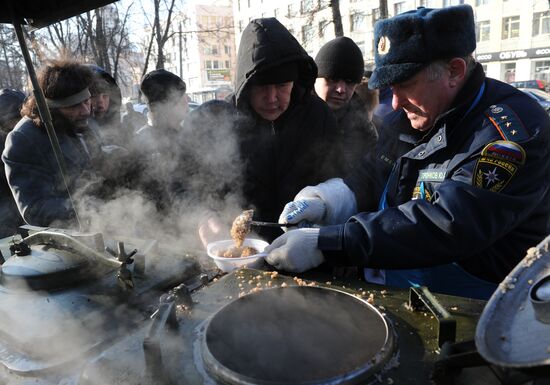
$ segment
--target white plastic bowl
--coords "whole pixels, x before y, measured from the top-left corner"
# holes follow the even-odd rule
[[[232,258],[222,257],[218,256],[218,253],[223,250],[227,250],[235,244],[233,240],[224,240],[213,242],[207,244],[207,253],[214,261],[218,268],[225,272],[229,272],[243,266],[247,266],[252,267],[255,263],[259,263],[262,258],[266,255],[263,251],[268,245],[268,242],[258,239],[247,239],[244,240],[243,245],[253,247],[259,251],[259,253],[248,257]]]

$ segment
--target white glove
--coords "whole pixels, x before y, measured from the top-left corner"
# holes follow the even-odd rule
[[[318,266],[324,261],[324,256],[317,246],[319,232],[319,228],[302,228],[291,230],[274,240],[272,244],[266,247],[264,251],[269,254],[264,258],[266,262],[278,269],[290,272],[302,272]]]
[[[279,218],[279,223],[291,224],[295,224],[306,221],[310,223],[318,224],[322,221],[326,211],[326,207],[322,199],[318,198],[305,198],[303,199],[293,201],[286,204]]]
[[[326,181],[315,186],[308,186],[303,189],[295,196],[294,201],[286,205],[281,214],[279,220],[280,223],[290,223],[294,224],[305,221],[311,224],[324,225],[343,223],[353,215],[357,213],[357,206],[354,194],[344,182],[341,178],[334,178]],[[297,202],[305,202],[307,205],[302,204]]]

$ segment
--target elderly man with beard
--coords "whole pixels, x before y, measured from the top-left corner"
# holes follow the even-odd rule
[[[376,67],[368,85],[377,88],[390,86],[393,92],[393,111],[384,121],[376,151],[349,178],[332,180],[303,189],[282,212],[280,221],[291,223],[304,221],[320,224],[325,227],[290,230],[268,246],[266,261],[280,269],[292,271],[306,271],[324,262],[365,267],[368,281],[399,287],[423,284],[436,292],[487,299],[510,271],[524,256],[528,248],[542,241],[550,231],[550,118],[536,102],[510,85],[486,77],[482,67],[471,55],[476,47],[474,15],[471,6],[462,5],[438,9],[419,8],[378,22],[375,27]]]
[[[38,82],[43,91],[49,108],[67,172],[67,187],[66,187],[44,124],[39,114],[35,97],[31,96],[24,104],[21,111],[22,118],[8,135],[2,158],[4,162],[8,182],[22,217],[28,224],[40,226],[74,227],[77,225],[75,209],[71,203],[69,192],[74,192],[88,183],[95,161],[101,158],[101,149],[98,134],[89,129],[88,122],[91,111],[91,96],[89,88],[92,80],[92,73],[90,69],[76,62],[67,60],[56,60],[45,64],[38,72]]]

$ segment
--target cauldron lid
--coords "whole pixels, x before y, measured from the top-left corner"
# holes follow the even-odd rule
[[[499,286],[486,305],[478,322],[475,339],[477,348],[482,357],[493,364],[509,368],[532,369],[542,370],[546,366],[550,365],[550,321],[544,322],[540,320],[541,316],[550,315],[550,301],[538,301],[535,294],[538,287],[547,281],[550,274],[550,236],[549,236],[535,248],[529,249],[525,258],[517,265]],[[542,305],[542,314],[537,309],[538,305]]]
[[[289,287],[268,289],[242,297],[225,306],[212,317],[207,325],[202,344],[203,359],[210,374],[226,383],[241,384],[350,384],[363,381],[381,369],[393,353],[393,336],[383,315],[367,302],[339,290],[316,287],[293,286]]]

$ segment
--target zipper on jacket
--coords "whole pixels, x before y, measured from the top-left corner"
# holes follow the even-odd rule
[[[271,123],[271,131],[272,135],[276,135],[275,127],[274,122],[274,121],[269,122]]]

